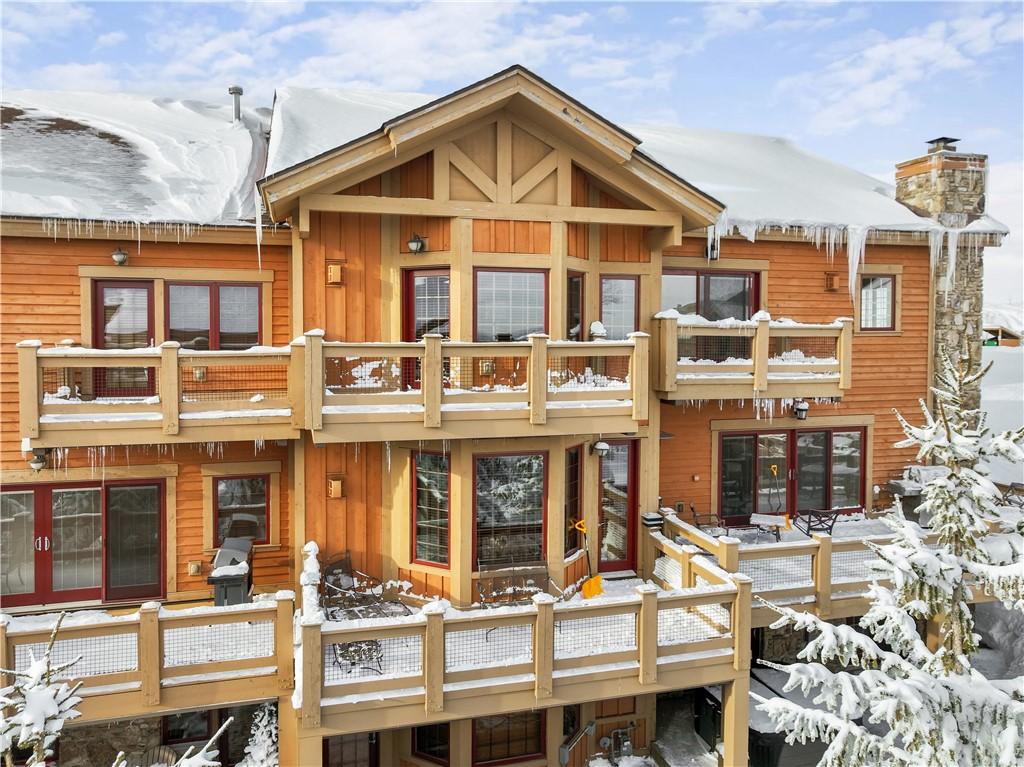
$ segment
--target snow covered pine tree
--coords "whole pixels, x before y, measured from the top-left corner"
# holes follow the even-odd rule
[[[922,402],[925,424],[916,428],[896,413],[907,438],[898,446],[918,446],[918,459],[947,467],[950,473],[926,484],[921,512],[930,516],[932,531],[938,535],[937,546],[924,547],[924,530],[905,519],[898,498],[889,524],[895,534],[891,544],[871,546],[880,560],[875,567],[878,578],[891,581],[891,588],[874,581],[868,593],[872,605],[859,622],[866,634],[847,626],[831,624],[811,614],[772,606],[782,616],[773,626],[808,630],[815,635],[799,655],[805,662],[784,666],[765,664],[789,673],[786,691],[799,687],[819,708],[813,709],[779,698],[762,701],[758,708],[768,714],[790,743],[817,740],[828,744],[818,767],[904,766],[930,767],[1016,767],[1024,763],[1024,679],[988,680],[971,666],[978,640],[969,606],[973,590],[981,589],[999,599],[1009,609],[1024,611],[1024,565],[991,563],[984,544],[991,529],[1011,533],[1011,522],[998,508],[999,492],[986,476],[985,459],[996,456],[1024,463],[1024,427],[988,438],[984,414],[965,408],[964,392],[988,371],[971,371],[943,356],[944,369],[934,391],[936,416]],[[928,644],[918,634],[918,621],[928,621],[939,630]],[[848,670],[832,672],[824,664],[837,662]]]
[[[270,701],[260,706],[253,718],[249,742],[245,748],[245,756],[242,761],[238,763],[237,767],[279,767],[277,709],[275,704]]]

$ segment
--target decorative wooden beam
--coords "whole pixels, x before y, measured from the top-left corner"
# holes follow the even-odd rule
[[[511,202],[517,203],[541,182],[558,169],[559,163],[559,152],[551,151],[511,186]]]
[[[456,168],[491,201],[498,202],[498,186],[491,178],[456,145],[452,143],[447,145],[450,163]]]

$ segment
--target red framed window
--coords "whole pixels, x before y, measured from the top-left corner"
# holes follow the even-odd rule
[[[603,275],[600,279],[600,319],[606,331],[608,340],[622,340],[639,328],[639,277],[634,275]]]
[[[473,480],[474,486],[474,561],[477,569],[545,562],[545,529],[547,489],[547,452],[475,455],[474,460]]]
[[[637,496],[637,443],[632,440],[606,441],[610,449],[600,458],[599,467],[600,498],[599,517],[600,529],[599,572],[610,572],[634,569],[636,560]]]
[[[495,765],[509,763],[542,756],[545,748],[545,711],[528,711],[492,716],[473,718],[473,765]]]
[[[412,733],[412,751],[413,755],[434,763],[447,766],[450,762],[450,723],[438,723],[414,727]]]
[[[412,561],[448,567],[450,552],[449,532],[450,522],[449,488],[450,480],[450,465],[449,456],[438,453],[416,452],[411,457],[413,481],[412,518]]]
[[[258,284],[204,282],[167,282],[166,287],[166,340],[179,342],[184,349],[197,350],[243,350],[261,344],[262,287]]]
[[[665,269],[663,273],[662,284],[662,309],[674,309],[681,314],[696,314],[713,321],[730,318],[747,321],[760,307],[759,289],[760,285],[759,272],[721,270]]]
[[[567,274],[566,297],[566,339],[572,341],[583,341],[585,332],[584,325],[584,295],[584,274],[570,270]]]
[[[1,605],[5,606],[48,604],[94,599],[109,601],[162,597],[164,580],[165,488],[163,480],[86,483],[11,485],[0,488],[0,527],[4,536],[0,545]]]
[[[214,499],[215,545],[220,546],[226,538],[236,537],[249,539],[255,544],[265,544],[269,542],[269,518],[270,488],[269,475],[253,475],[249,476],[214,477]]]
[[[567,557],[583,548],[583,534],[574,526],[583,516],[581,493],[582,485],[583,445],[568,448],[565,452],[565,485],[564,518],[565,529],[564,542],[564,555]]]
[[[142,348],[152,346],[155,340],[153,310],[153,283],[149,281],[123,281],[101,280],[93,283],[93,346],[98,349],[122,350]],[[142,367],[102,368],[94,370],[94,385],[99,397],[148,397],[155,393],[155,369]]]
[[[474,340],[478,342],[506,342],[526,340],[531,333],[547,333],[548,271],[541,269],[488,268],[474,268]]]
[[[719,466],[719,499],[721,514],[727,524],[746,524],[752,513],[775,514],[791,514],[812,509],[858,509],[864,506],[866,473],[865,467],[866,431],[863,427],[837,427],[830,429],[812,429],[723,433],[720,437]]]
[[[379,767],[379,740],[377,732],[364,732],[327,737],[323,739],[322,753],[323,767]]]
[[[890,331],[895,330],[896,303],[896,275],[862,275],[860,285],[860,329],[867,331]]]

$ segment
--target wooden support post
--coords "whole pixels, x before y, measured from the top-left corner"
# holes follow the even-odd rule
[[[441,426],[441,406],[443,382],[442,338],[441,334],[425,334],[423,338],[424,346],[424,356],[421,367],[421,386],[423,399],[424,417],[424,427],[437,428]]]
[[[528,392],[531,424],[545,424],[546,420],[548,379],[547,374],[547,348],[548,336],[544,334],[530,334],[528,337],[531,344],[530,355],[528,363]]]
[[[159,374],[159,394],[161,406],[163,433],[171,435],[178,434],[179,428],[180,386],[179,353],[180,343],[173,341],[165,341],[160,346],[161,356]]]
[[[312,728],[319,727],[321,722],[321,699],[323,684],[323,662],[322,627],[320,623],[302,624],[300,630],[301,637],[302,679],[301,728]]]
[[[726,767],[744,767],[748,766],[749,728],[749,713],[750,697],[748,672],[735,677],[732,682],[723,685],[722,691],[723,695],[722,729],[723,743],[722,764]]]
[[[682,572],[681,577],[681,584],[684,589],[695,587],[695,576],[692,565],[692,559],[694,552],[694,547],[683,547],[680,562]]]
[[[633,406],[632,418],[636,421],[647,421],[648,417],[649,373],[649,350],[650,336],[642,331],[630,334],[634,344],[634,349],[630,361],[630,370],[631,394]]]
[[[444,693],[443,686],[445,667],[444,604],[439,602],[430,602],[420,611],[426,616],[426,623],[422,649],[423,653],[422,663],[425,697],[425,710],[428,714],[444,711]]]
[[[293,689],[295,676],[294,661],[293,632],[294,602],[294,593],[286,592],[278,592],[275,631],[275,649],[279,690],[286,691]]]
[[[161,696],[162,644],[162,634],[159,622],[159,603],[147,602],[140,606],[137,648],[137,665],[139,672],[143,704],[147,706],[159,705]]]
[[[654,318],[653,327],[656,345],[654,352],[656,356],[654,388],[659,391],[670,392],[677,389],[678,360],[678,342],[679,328],[678,321],[672,317],[667,318]]]
[[[637,621],[637,630],[639,657],[639,684],[653,684],[657,682],[658,634],[658,618],[657,587],[650,584],[643,584],[636,587],[636,592],[641,596],[641,605]]]
[[[535,622],[533,654],[535,666],[535,693],[538,700],[552,697],[553,691],[554,618],[553,613],[554,598],[547,594],[542,593],[533,595],[533,601],[537,610]]]
[[[769,319],[759,319],[757,325],[753,342],[753,352],[754,388],[755,392],[765,392],[768,387],[768,368],[770,333]]]
[[[731,577],[737,588],[737,592],[732,611],[731,620],[731,625],[734,638],[734,668],[738,671],[749,671],[751,663],[751,633],[750,628],[752,624],[751,610],[752,606],[752,580],[748,575],[737,573]]]
[[[839,390],[845,390],[850,389],[852,385],[853,320],[845,317],[842,321],[842,331],[837,341],[837,357],[840,367]]]
[[[740,541],[732,538],[727,538],[723,536],[718,538],[718,563],[721,568],[731,573],[737,573],[739,570],[739,557]]]
[[[24,437],[35,438],[39,436],[40,386],[41,371],[38,365],[38,351],[41,346],[41,341],[35,340],[27,340],[16,343],[18,355],[19,407],[20,434]]]
[[[301,429],[306,427],[305,417],[306,393],[307,383],[305,365],[305,343],[295,338],[290,344],[289,349],[290,353],[288,369],[288,398],[291,411],[291,424],[294,428]]]
[[[304,336],[305,341],[306,401],[305,409],[307,425],[310,430],[321,430],[323,426],[323,400],[325,388],[323,347],[323,331],[315,330],[306,332]]]
[[[816,607],[818,616],[827,619],[831,613],[832,546],[832,538],[829,534],[815,533],[811,535],[818,545],[813,562],[813,578],[815,589]]]
[[[321,733],[314,730],[311,734],[301,727],[301,713],[293,708],[290,695],[281,695],[278,699],[278,751],[280,767],[321,767],[323,744]]]

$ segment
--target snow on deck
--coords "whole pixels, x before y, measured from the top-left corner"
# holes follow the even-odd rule
[[[266,155],[264,135],[268,110],[243,110],[242,121],[233,123],[230,101],[215,105],[198,102],[145,97],[132,94],[9,90],[3,94],[2,122],[3,152],[0,156],[0,185],[3,215],[141,223],[162,222],[237,225],[255,220],[255,182],[262,173]]]

